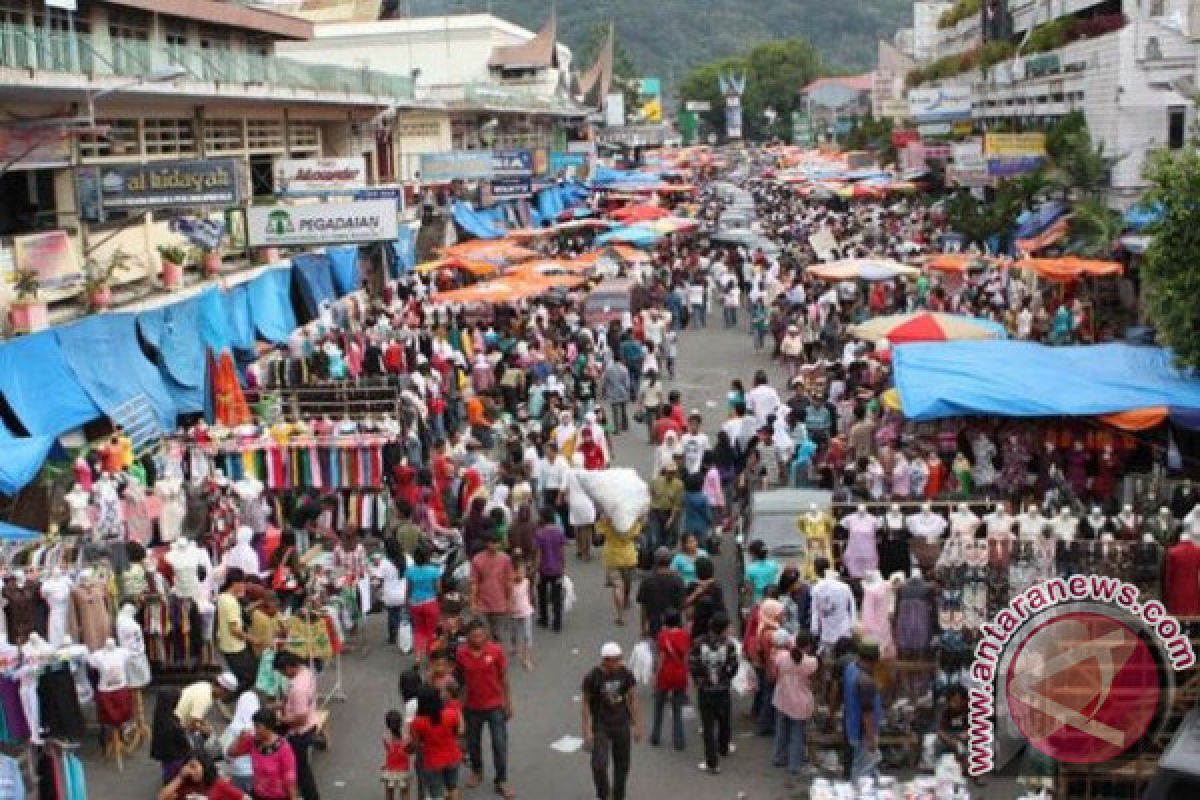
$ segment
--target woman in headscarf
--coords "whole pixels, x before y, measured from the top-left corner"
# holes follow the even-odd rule
[[[486,511],[487,507],[487,498],[482,495],[476,495],[470,504],[463,521],[463,535],[468,557],[472,557],[484,549],[491,530]]]
[[[784,605],[778,600],[768,597],[761,602],[759,610],[759,624],[757,634],[757,648],[753,662],[758,673],[758,690],[755,696],[753,709],[757,716],[757,734],[761,736],[773,735],[775,725],[773,699],[776,675],[775,654],[778,649],[786,649],[790,647],[790,638],[783,626]]]
[[[601,470],[607,466],[607,461],[603,447],[598,443],[591,427],[583,427],[580,433],[580,441],[577,451],[574,455],[582,458],[584,468],[588,470]]]
[[[557,425],[554,432],[555,442],[559,452],[564,458],[570,460],[575,451],[578,431],[570,412],[564,410],[559,413]]]
[[[462,485],[460,489],[460,514],[465,515],[477,496],[482,498],[486,504],[487,495],[482,476],[476,468],[472,467],[464,470],[462,477]]]
[[[575,539],[577,550],[577,557],[589,562],[591,557],[592,538],[596,521],[596,510],[592,499],[583,488],[578,475],[584,469],[584,459],[582,454],[577,453],[572,459],[572,468],[567,471],[565,487],[568,510],[568,536]]]
[[[680,454],[681,449],[680,447],[678,434],[672,430],[668,430],[664,435],[662,443],[657,447],[655,455],[654,474],[659,474],[662,470],[663,465],[671,461],[675,461]]]
[[[601,448],[604,462],[606,465],[612,462],[611,449],[608,442],[607,433],[595,410],[587,412],[584,416],[584,422],[580,430],[591,431],[593,438],[597,445]]]
[[[181,720],[175,715],[175,709],[179,702],[181,694],[180,689],[168,687],[162,690],[158,695],[153,717],[150,745],[150,756],[161,764],[162,785],[166,785],[177,775],[181,767],[191,755],[191,746]]]

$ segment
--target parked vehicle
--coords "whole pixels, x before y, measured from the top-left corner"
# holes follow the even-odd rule
[[[586,325],[593,328],[599,325],[606,325],[613,320],[620,320],[623,315],[634,311],[634,297],[635,281],[627,279],[602,281],[587,296],[584,302],[584,320]]]
[[[776,489],[753,492],[736,524],[735,540],[739,585],[745,582],[745,551],[750,542],[760,540],[766,545],[768,557],[778,562],[781,568],[797,565],[803,572],[809,564],[809,544],[797,524],[800,517],[811,509],[812,505],[826,512],[832,505],[832,492],[824,490],[802,489]],[[742,593],[738,592],[738,612],[743,615],[750,609],[743,607]]]

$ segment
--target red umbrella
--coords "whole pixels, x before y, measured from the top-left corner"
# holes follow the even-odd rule
[[[623,207],[612,212],[609,217],[622,222],[630,223],[650,221],[670,216],[670,212],[662,207],[648,204],[642,204]]]

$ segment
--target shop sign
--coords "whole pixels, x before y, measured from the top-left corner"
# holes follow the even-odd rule
[[[554,175],[571,170],[575,170],[577,174],[581,174],[586,165],[586,154],[579,152],[572,152],[552,151],[548,154],[549,174]]]
[[[329,245],[394,240],[398,237],[397,207],[394,201],[381,199],[338,203],[318,203],[302,205],[249,206],[246,213],[248,242],[251,246],[268,247],[283,247],[320,244]]]
[[[685,110],[691,112],[710,112],[712,108],[710,101],[685,101]]]
[[[499,177],[528,176],[533,174],[533,157],[530,150],[497,150],[492,153],[492,177]]]
[[[985,161],[983,169],[965,168],[955,165],[949,166],[946,172],[947,182],[961,187],[976,188],[990,186],[994,183],[994,179],[988,173]]]
[[[1045,133],[1033,132],[1031,133],[989,133],[985,135],[984,144],[985,153],[989,156],[1012,157],[1045,156]]]
[[[987,176],[987,162],[983,154],[982,142],[978,139],[974,139],[965,142],[957,143],[952,146],[952,156],[954,165],[957,170],[964,172],[981,173]]]
[[[277,194],[290,196],[327,194],[341,192],[348,193],[367,185],[367,169],[364,156],[355,157],[296,159],[278,159],[275,168],[275,185]]]
[[[972,134],[974,129],[972,121],[957,121],[952,123],[951,127],[951,131],[954,136],[968,136]]]
[[[952,157],[953,151],[951,145],[947,144],[936,144],[924,143],[924,155],[926,159],[948,160]]]
[[[532,197],[532,177],[526,176],[524,177],[496,178],[491,181],[491,189],[492,197],[496,200],[505,200]]]
[[[891,136],[891,142],[893,146],[898,149],[902,149],[912,142],[920,141],[921,134],[916,128],[897,128],[892,131]]]
[[[405,194],[404,187],[397,185],[390,186],[375,186],[356,190],[353,194],[353,199],[357,201],[376,200],[389,200],[396,203],[398,211],[403,211],[405,204]]]
[[[988,174],[994,177],[1006,178],[1029,173],[1036,171],[1041,166],[1043,159],[1039,156],[1011,156],[998,158],[988,157],[987,162],[987,168]]]
[[[83,218],[90,221],[102,220],[111,212],[126,212],[179,207],[229,207],[239,204],[241,197],[238,164],[233,158],[176,161],[80,168],[76,176]]]
[[[440,153],[422,153],[420,161],[421,180],[425,183],[446,183],[457,180],[466,181],[489,180],[492,176],[493,155],[491,150],[460,150]]]
[[[972,106],[972,94],[970,86],[947,86],[949,87],[915,89],[909,90],[907,94],[910,116],[919,122],[947,122],[957,119],[970,118]]]
[[[934,123],[930,124],[924,124],[918,125],[918,132],[923,137],[929,137],[946,136],[950,134],[952,129],[950,123]]]
[[[881,117],[899,120],[909,118],[909,106],[905,99],[899,98],[889,98],[881,102],[879,110]]]
[[[6,164],[12,170],[65,166],[71,162],[70,140],[65,131],[58,128],[35,127],[26,129],[14,128],[0,128],[0,163]]]
[[[53,289],[77,283],[81,278],[80,265],[70,238],[65,231],[56,230],[13,237],[13,255],[14,265],[17,270],[30,270],[37,274],[41,289]]]

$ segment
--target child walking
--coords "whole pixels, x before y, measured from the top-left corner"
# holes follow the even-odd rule
[[[533,650],[533,621],[534,613],[532,587],[528,574],[526,563],[523,559],[514,563],[514,573],[510,599],[511,617],[510,630],[512,631],[513,645],[516,655],[527,671],[532,671],[534,667],[532,654]]]
[[[385,733],[383,739],[385,759],[381,772],[381,779],[384,785],[386,800],[408,800],[410,796],[409,789],[411,766],[411,759],[407,747],[406,715],[403,711],[391,710],[385,714]]]

